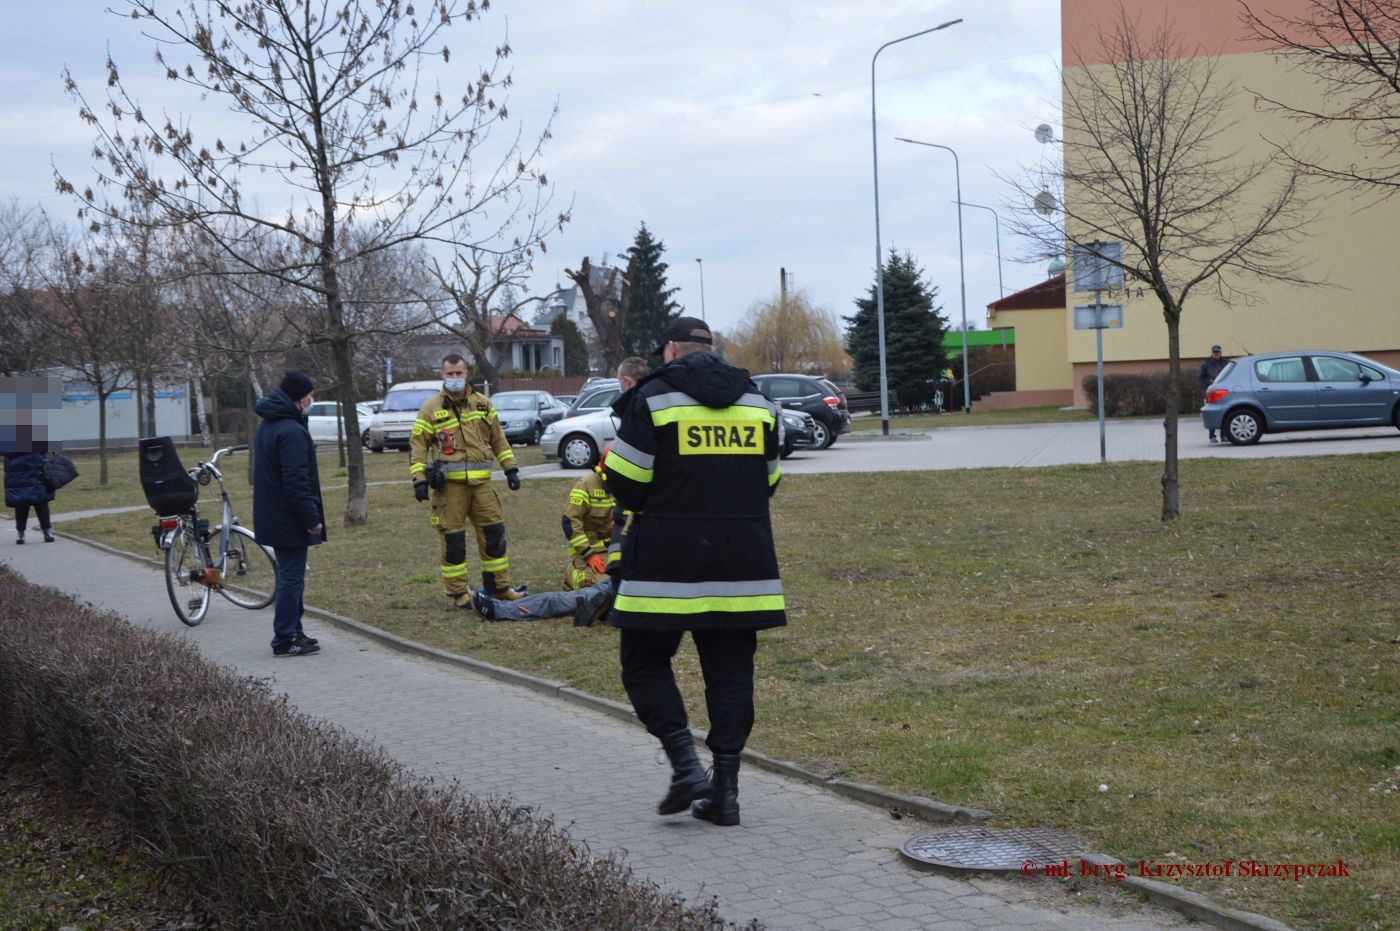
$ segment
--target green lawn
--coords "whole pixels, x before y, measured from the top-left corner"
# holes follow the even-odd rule
[[[1181,463],[1183,520],[1159,524],[1159,464],[788,477],[774,500],[774,523],[792,623],[760,637],[755,749],[851,779],[995,811],[1001,823],[1072,828],[1124,859],[1348,863],[1352,879],[1183,881],[1183,885],[1303,927],[1383,927],[1400,897],[1400,619],[1400,496],[1395,482],[1400,454],[1293,459],[1191,460]],[[436,646],[571,683],[591,693],[622,699],[611,629],[573,629],[567,619],[531,625],[486,624],[447,607],[436,575],[437,547],[425,510],[400,487],[370,488],[370,525],[333,531],[330,545],[312,552],[307,601]],[[557,481],[528,481],[518,494],[505,491],[514,578],[541,590],[558,584],[565,560],[558,518],[567,489]],[[145,514],[92,519],[72,528],[98,541],[151,553]],[[704,726],[698,665],[688,648],[676,662],[700,726]],[[236,609],[215,605],[209,624]],[[333,655],[336,633],[318,630]],[[153,577],[153,604],[165,595]]]
[[[137,452],[133,449],[111,450],[108,460],[108,484],[99,484],[100,464],[96,452],[69,453],[81,474],[74,482],[60,490],[51,506],[53,513],[65,513],[95,509],[144,505],[145,499],[139,480]],[[318,462],[326,506],[333,519],[344,512],[348,470],[339,464],[339,452],[333,447],[318,447]],[[407,453],[388,450],[380,454],[364,453],[367,482],[408,480]],[[238,452],[221,459],[220,469],[237,508],[240,499],[247,501],[251,494],[247,452]],[[195,446],[179,448],[180,461],[188,468],[209,457],[213,450]],[[514,446],[519,466],[528,466],[546,462],[538,447]],[[246,508],[247,516],[251,520],[251,508]]]

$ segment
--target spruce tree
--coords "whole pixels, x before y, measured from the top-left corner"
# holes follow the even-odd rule
[[[906,409],[931,404],[937,381],[948,364],[943,339],[948,326],[935,303],[939,290],[924,280],[924,274],[909,252],[889,257],[884,276],[884,307],[886,346],[886,365],[889,389],[897,396],[897,406]],[[879,391],[879,349],[875,286],[873,282],[866,297],[856,299],[857,314],[844,318],[848,323],[848,349],[854,363],[854,378],[857,389],[863,391]]]
[[[586,342],[578,326],[561,312],[550,325],[550,332],[554,335],[563,337],[564,347],[564,364],[563,373],[567,375],[588,375],[588,352]]]
[[[623,322],[622,344],[624,355],[646,357],[654,348],[665,327],[680,315],[680,306],[670,298],[679,289],[666,287],[666,272],[668,265],[662,259],[664,244],[654,238],[643,221],[632,245],[627,251],[629,272],[629,301],[627,314]]]

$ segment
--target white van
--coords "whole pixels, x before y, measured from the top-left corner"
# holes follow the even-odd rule
[[[405,450],[409,449],[409,439],[416,416],[424,402],[442,389],[441,379],[399,383],[392,386],[384,399],[382,407],[372,418],[369,433],[369,447],[372,452],[378,453],[389,447]]]

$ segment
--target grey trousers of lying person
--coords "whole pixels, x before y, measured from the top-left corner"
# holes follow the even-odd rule
[[[595,596],[604,591],[611,593],[613,586],[611,579],[605,579],[595,586],[575,590],[537,593],[515,600],[492,599],[494,607],[494,621],[532,621],[541,619],[572,615],[581,598]]]

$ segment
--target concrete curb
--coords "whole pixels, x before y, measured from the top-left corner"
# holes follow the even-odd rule
[[[1227,907],[1214,901],[1207,896],[1184,889],[1175,884],[1129,875],[1122,878],[1123,885],[1142,893],[1155,903],[1169,907],[1205,923],[1232,931],[1293,931],[1288,925],[1263,915]],[[1085,853],[1079,857],[1084,861],[1100,867],[1125,866],[1122,860],[1103,854]]]
[[[310,607],[305,612],[399,651],[463,668],[632,723],[640,724],[630,706],[584,692],[562,683],[428,646],[333,612]],[[789,761],[781,760],[745,749],[742,758],[753,766],[817,786],[852,800],[941,824],[964,824],[985,821],[995,816],[991,812],[943,803],[917,796],[905,796],[874,786],[825,777]],[[1232,908],[1174,884],[1126,875],[1122,884],[1143,893],[1151,900],[1210,925],[1232,931],[1291,931],[1290,926],[1266,916]],[[159,559],[141,556],[72,534],[53,530],[56,535],[91,547],[105,553],[145,565],[159,565]],[[1105,854],[1085,853],[1081,859],[1099,865],[1117,865],[1123,862]],[[703,743],[706,732],[691,729],[696,743]]]

